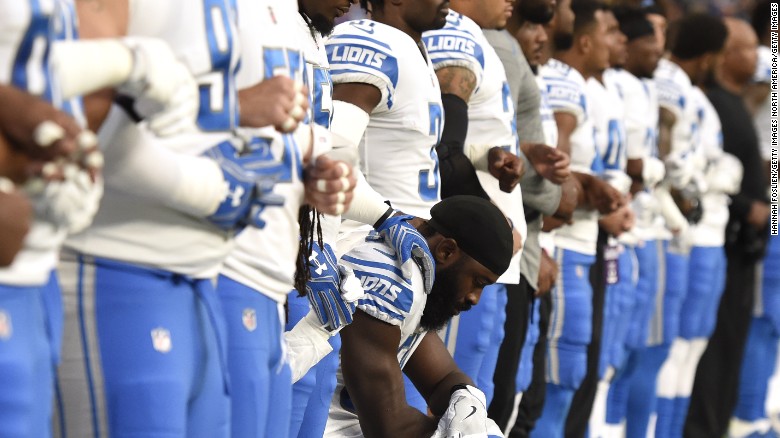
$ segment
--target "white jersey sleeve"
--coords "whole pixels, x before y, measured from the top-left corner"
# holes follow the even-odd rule
[[[331,70],[333,84],[346,83],[363,83],[372,85],[380,90],[382,97],[377,107],[391,109],[394,103],[395,91],[399,81],[399,73],[398,60],[386,40],[377,33],[379,23],[368,20],[358,20],[349,22],[339,26],[329,38],[326,47]]]
[[[594,129],[593,122],[589,116],[586,89],[586,81],[578,71],[558,60],[552,59],[547,64],[541,67],[540,74],[546,84],[548,100],[553,113],[562,112],[571,114],[576,117],[577,127],[571,135],[571,165],[573,171],[592,173],[599,168],[594,166],[596,157],[596,147],[594,141]]]
[[[471,19],[450,9],[445,26],[441,29],[428,31],[423,33],[423,40],[436,70],[447,67],[460,67],[471,71],[477,79],[476,89],[480,88],[486,70],[485,51],[489,47],[480,27]]]
[[[368,125],[359,145],[361,169],[371,187],[399,209],[419,217],[428,218],[430,209],[440,198],[438,159],[435,148],[439,141],[444,120],[439,86],[430,61],[408,34],[389,26],[368,20],[360,20],[339,24],[326,42],[332,77],[334,84],[357,82],[381,87],[382,100],[371,113]]]
[[[659,106],[671,112],[677,118],[672,131],[672,139],[671,152],[676,153],[685,153],[693,148],[693,138],[696,121],[696,108],[692,101],[691,93],[693,88],[689,77],[679,66],[668,60],[661,60],[654,74],[657,91],[657,95]]]

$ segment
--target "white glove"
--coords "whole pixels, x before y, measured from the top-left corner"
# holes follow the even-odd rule
[[[714,161],[708,168],[705,179],[711,191],[733,195],[739,192],[743,176],[744,170],[741,162],[731,154],[724,153]]]
[[[65,166],[65,177],[63,181],[54,181],[47,183],[41,194],[36,197],[35,208],[36,217],[54,224],[65,229],[71,234],[81,231],[91,224],[93,217],[98,209],[103,192],[103,183],[101,179],[93,181],[88,173],[74,165],[69,164]]]
[[[480,390],[470,385],[464,385],[459,389],[455,390],[451,395],[449,407],[438,423],[437,430],[431,438],[486,438],[488,433],[488,421],[485,394]],[[497,426],[496,430],[500,433]]]
[[[167,43],[160,39],[141,37],[127,37],[121,40],[133,53],[133,69],[126,83],[119,88],[121,92],[136,97],[135,109],[140,115],[148,119],[150,129],[158,135],[167,136],[195,129],[194,123],[198,113],[199,96],[197,83],[188,69],[183,63],[179,62]]]
[[[654,187],[661,181],[664,179],[666,172],[665,166],[662,161],[655,157],[648,156],[643,158],[642,178],[644,186],[649,188]]]
[[[690,155],[678,154],[670,154],[665,160],[666,174],[666,178],[675,189],[682,189],[688,185],[695,172],[695,165],[694,161]]]

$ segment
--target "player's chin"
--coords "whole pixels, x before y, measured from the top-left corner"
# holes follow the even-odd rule
[[[447,14],[445,13],[444,17],[438,16],[437,17],[433,24],[431,28],[431,30],[435,30],[440,29],[444,27],[446,23],[446,18]]]

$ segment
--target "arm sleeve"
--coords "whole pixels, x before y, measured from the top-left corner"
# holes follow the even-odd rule
[[[439,160],[441,183],[441,197],[445,198],[456,195],[472,195],[490,199],[482,187],[477,177],[476,170],[472,162],[464,153],[464,144],[468,128],[468,105],[460,97],[450,94],[443,94],[442,99],[445,116],[445,122],[440,143],[436,148]]]
[[[285,332],[284,336],[287,349],[287,359],[292,372],[292,382],[295,383],[299,380],[315,365],[323,358],[332,351],[332,347],[328,341],[330,337],[328,333],[319,327],[319,322],[315,314],[310,309],[309,313],[296,324],[291,331]]]
[[[180,211],[200,217],[204,217],[214,213],[227,194],[227,187],[218,164],[206,157],[182,154],[160,144],[152,134],[133,122],[122,109],[114,105],[98,134],[100,142],[104,147],[105,167],[103,173],[112,177],[106,179],[106,186],[131,194],[156,201]]]

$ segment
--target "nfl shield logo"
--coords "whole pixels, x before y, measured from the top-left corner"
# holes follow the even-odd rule
[[[12,333],[12,325],[10,316],[4,311],[0,310],[0,340],[6,341],[11,337]]]
[[[151,331],[151,335],[153,343],[153,348],[157,351],[163,353],[168,353],[172,347],[172,343],[170,333],[168,330],[160,327],[161,328],[156,328]]]
[[[257,327],[256,313],[254,309],[248,308],[244,308],[242,316],[242,321],[244,326],[249,332],[253,332]]]

